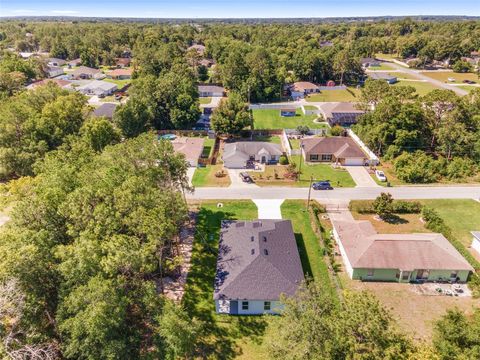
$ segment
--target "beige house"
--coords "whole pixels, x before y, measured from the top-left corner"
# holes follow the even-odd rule
[[[316,137],[303,139],[301,143],[302,154],[305,162],[332,162],[344,165],[355,165],[360,166],[368,163],[368,157],[352,138],[348,137],[336,136],[338,137]]]

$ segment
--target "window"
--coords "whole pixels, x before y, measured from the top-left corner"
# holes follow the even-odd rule
[[[319,158],[318,154],[316,155],[310,155],[310,160],[313,161],[318,161],[318,156]]]
[[[408,280],[410,276],[410,271],[403,271],[402,274],[402,280]]]
[[[456,279],[458,274],[458,271],[452,271],[450,275],[451,280],[452,279]]]
[[[367,272],[367,277],[373,277],[374,273],[374,269],[368,269]]]
[[[242,310],[249,310],[249,302],[247,301],[242,301]]]
[[[264,310],[266,311],[270,311],[271,309],[271,302],[269,301],[265,301],[264,304]]]
[[[330,154],[322,154],[321,160],[324,161],[331,161],[332,159],[332,155]]]

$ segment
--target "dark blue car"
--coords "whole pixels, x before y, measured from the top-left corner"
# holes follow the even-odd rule
[[[329,181],[320,181],[312,184],[312,188],[315,190],[333,190],[333,188],[330,183]]]

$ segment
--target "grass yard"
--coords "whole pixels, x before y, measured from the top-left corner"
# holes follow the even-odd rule
[[[471,91],[477,88],[480,88],[480,87],[471,85],[460,85],[462,86],[457,86],[462,89],[470,92]]]
[[[377,59],[382,60],[390,60],[390,61],[398,58],[398,55],[394,54],[388,54],[378,53],[373,56]]]
[[[453,84],[456,83],[458,84],[463,82],[463,80],[469,80],[474,81],[478,83],[480,80],[478,76],[476,74],[472,73],[458,73],[452,72],[441,71],[437,72],[421,72],[421,74],[431,78],[434,79],[444,82]],[[456,80],[452,82],[448,80],[448,78],[452,78]]]
[[[303,106],[305,110],[317,110],[319,109],[315,106],[309,105],[305,105]]]
[[[210,97],[200,97],[199,99],[199,103],[202,104],[209,104],[211,102],[212,98]]]
[[[255,141],[267,142],[277,144],[281,144],[281,140],[279,136],[273,135],[255,135],[253,138],[254,142]]]
[[[218,250],[218,239],[221,220],[228,219],[254,220],[258,215],[256,205],[251,201],[235,201],[222,201],[223,207],[217,208],[218,201],[207,201],[201,203],[198,212],[196,231],[191,260],[192,265],[188,276],[183,299],[183,305],[190,315],[200,319],[204,324],[200,347],[201,352],[197,357],[204,359],[230,359],[234,358],[247,359],[267,359],[266,355],[260,345],[266,324],[265,318],[257,316],[238,316],[216,315],[213,298],[213,287],[216,268],[216,262]]]
[[[283,129],[287,128],[294,129],[300,125],[307,126],[313,129],[324,128],[327,126],[324,124],[319,124],[312,121],[318,116],[314,115],[304,115],[300,109],[297,109],[296,117],[281,117],[279,109],[253,109],[254,127],[256,129]]]
[[[300,149],[300,139],[289,138],[289,140],[288,138],[291,148],[295,150],[296,149]]]
[[[399,80],[398,82],[390,86],[411,86],[415,88],[418,95],[422,96],[425,95],[435,89],[439,88],[426,81],[425,82],[421,81],[405,81]]]
[[[320,284],[325,285],[325,289],[330,292],[332,297],[336,297],[334,286],[331,282],[327,266],[323,254],[323,249],[321,245],[320,240],[315,233],[312,228],[308,211],[306,211],[306,201],[302,200],[286,200],[281,207],[282,217],[285,219],[291,219],[295,235],[304,273],[306,276],[310,276]]]
[[[384,172],[387,178],[387,182],[389,182],[393,186],[407,185],[406,183],[396,177],[392,164],[387,162],[382,162],[381,165],[376,166],[376,169],[381,170]],[[386,186],[386,182],[379,182],[374,173],[370,175],[372,176],[372,177],[379,185]]]
[[[104,79],[104,81],[116,84],[119,90],[126,86],[127,84],[131,83],[131,79],[119,80],[107,78]]]
[[[206,137],[204,140],[204,146],[201,157],[204,158],[208,158],[213,154],[215,142],[215,139],[213,139]]]
[[[469,231],[476,230],[480,230],[480,203],[471,199],[443,199],[439,200],[424,200],[421,202],[435,209],[443,219],[448,226],[452,229],[455,236],[467,248],[471,245],[472,237]]]
[[[396,69],[393,66],[387,63],[381,63],[380,66],[371,66],[367,68],[370,70],[391,70]]]
[[[398,214],[398,220],[394,223],[376,220],[375,218],[375,214],[360,214],[356,212],[352,211],[353,217],[357,220],[369,220],[372,224],[378,233],[417,233],[432,232],[425,228],[423,223],[420,220],[421,214]]]
[[[224,171],[226,175],[223,177],[216,177],[215,174],[217,171],[221,171],[223,168],[223,164],[217,164],[215,165],[208,165],[205,167],[198,168],[196,169],[192,179],[192,185],[196,187],[228,187],[231,182],[227,172],[225,169]]]
[[[304,163],[303,157],[299,155],[294,155],[289,159],[295,163],[299,169],[301,165],[301,171],[300,180],[301,186],[309,186],[310,181],[310,177],[313,177],[313,180],[329,180],[333,187],[352,187],[357,186],[353,180],[347,170],[341,169],[334,169],[329,163],[325,164],[315,164],[311,165]]]
[[[358,101],[360,94],[360,90],[355,88],[348,88],[345,90],[324,90],[317,94],[306,97],[306,101],[311,102],[347,102]]]

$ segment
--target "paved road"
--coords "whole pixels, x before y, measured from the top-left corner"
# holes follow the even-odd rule
[[[388,64],[398,70],[411,75],[416,78],[420,80],[425,80],[436,86],[441,87],[441,88],[454,91],[458,95],[462,96],[468,94],[468,91],[464,90],[460,88],[429,77],[424,75],[420,73],[420,71],[410,69],[402,66],[395,63],[390,63]]]
[[[340,188],[329,191],[311,191],[311,197],[326,203],[336,203],[340,201],[362,199],[373,199],[379,195],[382,191],[391,193],[395,199],[436,199],[459,198],[467,198],[480,199],[480,186],[404,186],[391,188],[377,187]],[[192,199],[307,199],[309,188],[277,187],[247,187],[243,188],[197,188],[193,194],[187,194],[187,198]]]

